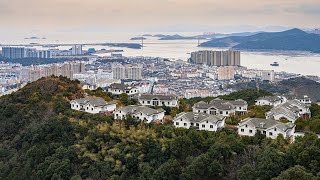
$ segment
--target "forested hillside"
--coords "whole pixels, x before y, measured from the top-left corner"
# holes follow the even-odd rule
[[[320,141],[315,134],[308,134],[303,138],[298,138],[295,143],[290,144],[280,136],[275,140],[268,139],[259,134],[255,137],[239,137],[234,131],[228,130],[212,132],[182,129],[176,129],[171,124],[163,125],[152,124],[148,125],[137,122],[132,118],[128,121],[114,121],[112,117],[104,115],[93,115],[70,110],[68,101],[77,97],[82,97],[84,92],[80,88],[79,83],[65,78],[50,77],[52,78],[42,79],[28,85],[17,92],[0,98],[0,179],[10,180],[19,179],[109,179],[164,179],[168,180],[181,179],[205,179],[260,179],[265,180],[274,178],[279,179],[315,179],[320,178]]]

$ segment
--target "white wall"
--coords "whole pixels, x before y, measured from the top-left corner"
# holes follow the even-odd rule
[[[140,104],[142,105],[149,106],[153,106],[154,102],[158,102],[159,105],[157,106],[164,106],[162,105],[169,107],[177,107],[178,105],[178,100],[165,101],[159,100],[141,100],[139,99]]]
[[[83,107],[75,101],[71,101],[70,103],[71,107],[71,109],[75,110],[79,110]]]
[[[238,127],[238,134],[242,136],[254,136],[256,133],[256,128],[248,125],[246,124],[242,124],[242,125]],[[251,133],[250,131],[251,129]]]

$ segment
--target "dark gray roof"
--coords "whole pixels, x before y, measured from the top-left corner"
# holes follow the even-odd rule
[[[265,97],[260,97],[256,100],[267,100],[267,101],[275,103],[274,102],[280,101],[283,99],[277,96],[263,96]]]
[[[290,123],[283,123],[273,120],[257,118],[247,118],[245,119],[238,124],[240,125],[247,124],[253,126],[258,129],[268,129],[274,127],[281,129],[282,131],[286,131],[287,129],[291,129],[296,126],[294,124],[289,122]]]
[[[134,87],[123,84],[115,83],[114,83],[110,85],[109,88],[114,89],[119,89],[123,91],[128,90],[130,90],[134,88]]]
[[[183,112],[179,114],[178,114],[174,120],[174,121],[183,118],[189,121],[190,122],[197,123],[205,121],[208,121],[214,123],[214,124],[226,118],[220,115],[211,115],[204,113],[185,112]]]
[[[222,100],[217,98],[211,101],[209,102],[211,103],[207,103],[203,101],[201,101],[195,104],[194,107],[200,109],[207,109],[212,107],[216,109],[223,110],[231,110],[235,108],[234,106],[243,106],[247,105],[247,102],[243,100],[239,99],[239,100],[232,101]]]
[[[158,95],[144,94],[143,96],[142,94],[139,98],[139,99],[144,100],[150,100],[154,99],[163,100],[176,100],[177,98],[177,96],[171,95]]]
[[[266,113],[269,115],[273,115],[273,116],[277,115],[282,114],[293,119],[294,119],[298,118],[298,114],[299,110],[296,106],[292,107],[287,107],[280,105],[281,106],[277,106],[273,108],[268,112]]]
[[[104,106],[110,104],[114,104],[114,102],[106,102],[103,98],[99,97],[98,97],[91,96],[87,97],[79,99],[73,100],[74,101],[80,104],[80,105],[84,105],[88,103],[89,103],[94,106],[96,107],[99,106]]]
[[[131,106],[126,106],[119,109],[119,111],[121,111],[131,114],[141,113],[140,112],[147,115],[157,114],[165,111],[162,108],[158,109],[153,109],[145,106],[129,105]]]

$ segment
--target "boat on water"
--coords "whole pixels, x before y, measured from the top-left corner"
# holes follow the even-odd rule
[[[277,62],[273,62],[273,63],[269,65],[273,66],[279,66],[279,63]]]

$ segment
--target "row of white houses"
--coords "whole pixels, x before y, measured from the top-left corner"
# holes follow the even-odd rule
[[[309,107],[311,103],[310,97],[306,96],[301,97],[283,96],[265,96],[267,97],[262,97],[257,99],[255,104],[259,106],[267,105],[272,106],[272,109],[268,112],[266,114],[266,119],[283,120],[289,120],[287,121],[294,123],[300,116],[304,119],[308,119],[311,117],[311,113]]]
[[[112,102],[107,102],[103,99],[98,97],[88,97],[80,99],[70,101],[72,109],[86,112],[94,114],[99,113],[107,113],[105,112],[113,113],[115,119],[125,119],[129,115],[135,118],[137,118],[147,123],[162,121],[165,115],[165,110],[161,109],[155,109],[140,105],[133,105],[122,107],[116,110],[116,103]],[[248,118],[238,123],[238,134],[241,136],[254,136],[258,131],[270,138],[274,139],[280,134],[286,139],[292,138],[295,134],[295,126],[292,122],[287,123],[283,123],[270,119]],[[225,127],[225,121],[229,114],[206,112],[204,110],[201,112],[182,112],[175,117],[172,124],[177,128],[182,128],[212,131],[217,131]],[[236,113],[236,106],[242,106],[241,110],[246,106],[246,102],[241,102],[231,103],[228,100],[227,105],[232,104]],[[216,105],[213,107],[223,109],[218,104],[225,101],[216,100],[207,104]],[[212,107],[208,105],[208,109],[212,109]],[[194,105],[198,108],[200,107]]]

